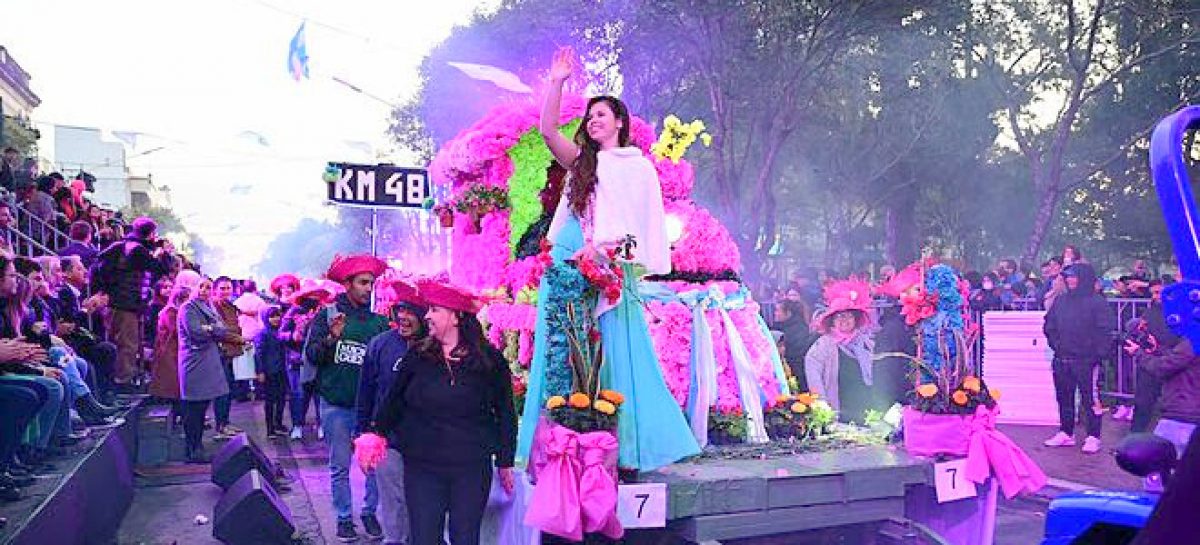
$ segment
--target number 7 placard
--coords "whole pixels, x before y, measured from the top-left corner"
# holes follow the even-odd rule
[[[647,484],[636,484],[620,485],[618,491],[618,503],[617,507],[618,517],[623,527],[628,529],[645,528],[661,528],[666,526],[666,500],[667,488],[665,483],[649,483]]]
[[[967,479],[965,474],[966,464],[966,458],[938,463],[934,465],[936,494],[938,503],[943,503],[977,496],[977,492],[975,483]]]

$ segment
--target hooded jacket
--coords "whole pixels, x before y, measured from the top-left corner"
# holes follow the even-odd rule
[[[145,309],[146,301],[143,295],[143,288],[148,284],[147,275],[161,276],[169,273],[172,261],[171,255],[165,253],[158,257],[154,256],[148,241],[131,234],[124,239],[113,243],[97,257],[97,266],[101,260],[111,262],[113,267],[113,277],[105,279],[103,275],[94,275],[99,281],[94,288],[110,295],[110,308],[132,312],[139,312]]]
[[[1096,362],[1110,354],[1113,341],[1114,321],[1106,300],[1095,289],[1096,275],[1091,265],[1086,263],[1076,263],[1070,267],[1079,280],[1077,287],[1058,297],[1045,316],[1044,332],[1056,359],[1067,361],[1085,361]]]
[[[280,313],[279,306],[266,306],[258,313],[263,326],[254,339],[255,347],[254,356],[256,373],[262,373],[267,375],[280,374],[286,372],[287,358],[287,348],[284,343],[279,337],[277,328],[273,328],[270,324],[270,315]]]

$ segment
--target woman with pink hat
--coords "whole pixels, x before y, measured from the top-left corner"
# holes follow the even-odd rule
[[[292,426],[290,436],[291,440],[302,440],[308,406],[313,404],[318,438],[323,440],[323,433],[320,429],[320,406],[315,387],[316,367],[305,364],[302,356],[304,342],[308,327],[319,308],[328,302],[331,294],[315,280],[306,279],[297,284],[297,289],[284,300],[287,306],[282,319],[279,334],[288,351],[288,360],[287,373],[290,393],[289,412]]]
[[[811,391],[825,398],[837,412],[841,421],[863,423],[867,409],[887,409],[876,402],[873,388],[874,342],[872,338],[876,322],[870,286],[865,282],[852,278],[828,283],[824,289],[824,306],[817,311],[812,322],[812,329],[821,336],[810,348],[805,357],[805,375]]]
[[[476,296],[448,284],[425,280],[418,283],[418,291],[429,307],[426,317],[430,335],[415,345],[404,358],[398,377],[377,417],[377,429],[386,434],[388,445],[403,454],[405,491],[410,525],[410,545],[440,545],[449,520],[449,541],[454,545],[477,545],[480,540],[480,529],[495,466],[503,489],[511,494],[515,483],[513,470],[517,431],[510,371],[504,357],[488,343],[476,314],[483,304]]]

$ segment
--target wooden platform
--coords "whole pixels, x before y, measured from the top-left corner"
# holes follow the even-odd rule
[[[932,484],[932,461],[913,457],[896,447],[868,446],[774,458],[750,460],[705,460],[676,464],[640,476],[639,481],[667,483],[668,487],[668,532],[692,543],[757,537],[887,520],[904,516],[906,487]]]

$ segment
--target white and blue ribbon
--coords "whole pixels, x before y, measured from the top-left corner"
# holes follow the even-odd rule
[[[680,302],[692,309],[693,317],[691,366],[692,376],[687,413],[694,436],[702,447],[707,444],[708,413],[717,400],[717,370],[715,350],[706,311],[715,309],[719,313],[728,338],[730,354],[738,384],[739,396],[747,422],[747,441],[753,443],[768,442],[763,413],[764,391],[753,368],[748,350],[728,311],[745,308],[748,294],[744,287],[727,296],[716,284],[706,289],[675,293],[664,285],[644,283],[639,287],[643,300],[655,300],[663,302]],[[781,386],[787,388],[785,379]]]

